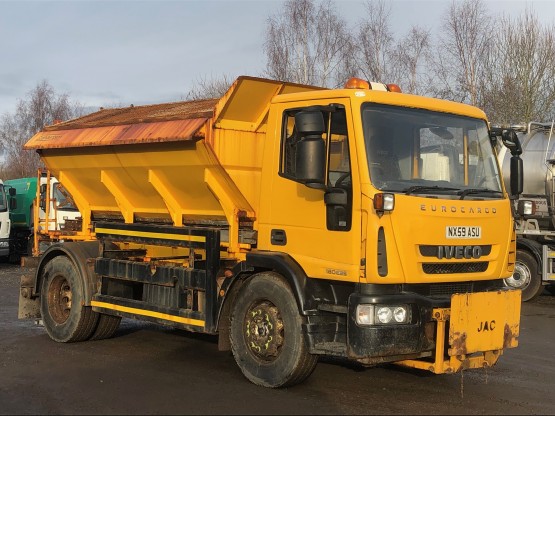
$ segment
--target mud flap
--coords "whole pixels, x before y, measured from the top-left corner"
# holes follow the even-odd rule
[[[40,301],[39,297],[33,297],[34,277],[31,275],[23,275],[21,279],[18,313],[18,319],[26,319],[33,318],[38,319],[41,317],[40,312]]]
[[[25,273],[21,276],[18,312],[18,319],[27,319],[31,318],[40,319],[40,300],[38,296],[34,296],[36,269],[38,265],[38,258],[34,257],[24,257],[22,260],[22,265],[25,269]]]

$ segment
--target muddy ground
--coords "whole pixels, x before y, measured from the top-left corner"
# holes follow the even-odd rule
[[[269,390],[252,385],[243,377],[230,354],[218,352],[215,339],[168,328],[125,320],[114,338],[104,341],[69,344],[58,344],[50,340],[43,328],[30,321],[17,321],[18,290],[21,268],[0,262],[0,414],[7,415],[549,415],[555,414],[555,297],[548,294],[531,303],[524,304],[519,348],[507,351],[494,369],[441,376],[389,366],[362,369],[331,360],[322,360],[307,382],[287,390]]]

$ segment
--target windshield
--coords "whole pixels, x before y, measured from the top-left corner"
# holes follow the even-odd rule
[[[378,189],[408,194],[427,193],[447,195],[501,197],[502,191],[500,178],[486,123],[482,120],[419,109],[396,107],[372,104],[363,104],[362,113],[366,150],[372,184]]]
[[[2,212],[6,211],[8,206],[7,203],[6,193],[4,188],[0,183],[0,212]]]

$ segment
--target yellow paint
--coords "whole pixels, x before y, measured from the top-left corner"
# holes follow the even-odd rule
[[[135,210],[133,199],[125,185],[113,171],[101,170],[100,181],[113,196],[124,218],[125,223],[133,223]]]
[[[514,290],[508,291],[486,292],[462,295],[452,295],[451,314],[449,335],[450,355],[465,354],[476,352],[499,350],[505,347],[516,347],[519,330],[521,299],[521,292]],[[463,348],[456,345],[461,339],[465,342]],[[505,344],[505,337],[510,338],[510,343]]]
[[[504,349],[518,346],[521,299],[520,291],[511,290],[468,294],[457,294],[452,296],[450,309],[434,309],[432,314],[437,326],[436,337],[436,349],[432,361],[423,359],[407,360],[396,363],[401,365],[429,371],[437,374],[452,373],[467,369],[484,368],[494,366]],[[444,350],[447,329],[449,329],[448,338],[449,347],[446,354]]]
[[[146,232],[131,230],[122,230],[106,227],[97,226],[96,229],[96,233],[111,234],[119,236],[138,237],[157,239],[169,239],[205,243],[207,239],[203,236],[186,234],[172,234],[166,233]]]
[[[200,327],[204,327],[205,323],[203,320],[194,319],[176,316],[153,311],[128,307],[99,301],[91,301],[91,306],[95,307],[108,309],[136,315],[156,318],[178,323]]]

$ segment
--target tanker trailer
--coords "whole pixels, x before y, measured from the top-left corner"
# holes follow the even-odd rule
[[[504,281],[511,288],[522,289],[522,301],[532,300],[542,293],[545,285],[552,284],[555,280],[555,130],[552,123],[540,123],[532,122],[527,125],[513,127],[521,140],[524,171],[523,180],[523,193],[519,198],[515,211],[517,239],[517,258],[513,275]],[[500,146],[498,154],[504,177],[508,179],[510,171],[510,154],[505,146]]]

